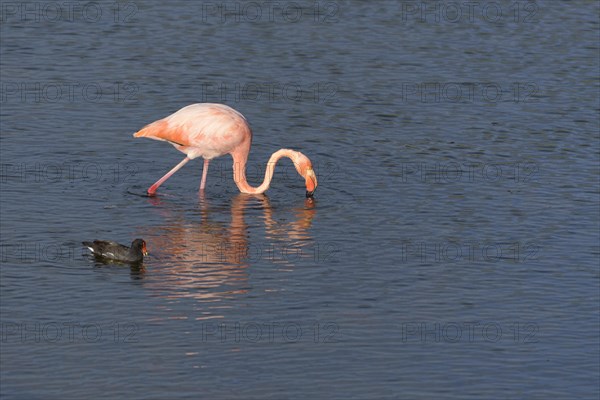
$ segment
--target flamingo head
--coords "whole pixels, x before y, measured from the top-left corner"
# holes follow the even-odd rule
[[[306,191],[306,198],[312,198],[316,189],[318,184],[316,175],[313,169],[310,159],[303,154],[297,151],[297,156],[294,162],[295,167],[298,173],[305,179]]]

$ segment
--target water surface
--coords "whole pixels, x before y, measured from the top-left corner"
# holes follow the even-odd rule
[[[473,17],[454,18],[448,2],[436,2],[442,15],[422,18],[412,2],[297,2],[257,17],[250,4],[218,3],[169,2],[96,3],[72,18],[57,18],[42,4],[29,15],[3,2],[1,33],[1,242],[1,394],[6,399],[63,398],[364,398],[597,398],[599,373],[598,206],[598,3],[500,2],[501,18],[478,10]],[[298,149],[311,158],[320,179],[314,203],[305,199],[303,183],[288,160],[281,161],[267,196],[241,196],[232,180],[230,157],[212,161],[205,197],[198,195],[202,161],[192,161],[160,188],[157,198],[139,196],[184,156],[165,143],[131,137],[140,127],[194,102],[223,102],[246,115],[255,133],[248,168],[248,181],[259,184],[269,155],[281,147]],[[95,262],[80,246],[81,240],[106,239],[127,243],[144,237],[151,253],[141,269]]]

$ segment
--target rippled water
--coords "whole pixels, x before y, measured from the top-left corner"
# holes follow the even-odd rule
[[[275,8],[263,3],[97,2],[82,4],[79,12],[56,14],[57,2],[2,3],[1,48],[1,326],[0,389],[3,398],[334,398],[597,398],[599,373],[599,244],[598,2],[482,2],[471,13],[448,2],[285,2]],[[132,132],[195,101],[227,103],[247,116],[255,134],[247,174],[252,184],[260,182],[268,156],[282,146],[300,150],[311,158],[320,180],[314,203],[305,199],[303,183],[289,161],[281,161],[267,196],[240,195],[232,180],[229,156],[212,162],[205,197],[198,194],[202,161],[192,161],[160,188],[157,198],[141,197],[147,187],[183,158],[166,143],[132,138]],[[138,236],[147,240],[150,253],[142,268],[98,263],[80,247],[81,240],[106,239],[129,243]]]

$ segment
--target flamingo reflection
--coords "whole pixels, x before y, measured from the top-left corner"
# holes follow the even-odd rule
[[[239,194],[231,199],[229,223],[221,219],[229,213],[223,212],[223,205],[212,208],[208,201],[201,194],[198,210],[184,210],[160,198],[154,197],[149,199],[166,221],[162,225],[144,228],[139,234],[149,243],[150,255],[147,264],[152,266],[143,277],[145,286],[157,291],[163,296],[169,298],[190,297],[205,301],[217,301],[250,291],[247,268],[251,265],[267,262],[293,267],[296,255],[292,257],[280,257],[275,249],[300,249],[312,240],[309,231],[316,211],[314,199],[305,199],[303,206],[292,209],[293,217],[287,222],[275,221],[273,208],[268,198],[262,195]],[[261,219],[264,226],[264,237],[261,231]]]

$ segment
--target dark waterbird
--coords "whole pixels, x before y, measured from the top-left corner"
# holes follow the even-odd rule
[[[82,244],[89,248],[95,256],[110,260],[112,260],[129,263],[142,263],[144,255],[147,255],[146,242],[141,239],[135,239],[132,243],[130,248],[115,242],[109,241],[95,240],[92,242],[83,241]]]

